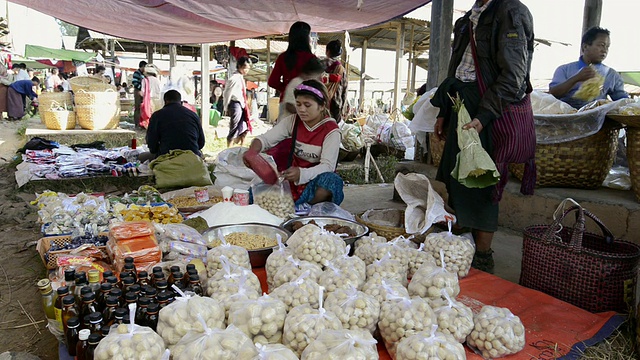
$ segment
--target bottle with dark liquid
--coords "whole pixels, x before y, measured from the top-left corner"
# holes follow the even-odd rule
[[[59,324],[59,328],[62,332],[64,329],[62,319],[62,314],[63,306],[62,301],[65,296],[69,295],[69,288],[66,286],[62,286],[57,289],[57,295],[56,299],[54,303],[54,309],[56,320]]]
[[[118,308],[115,310],[114,317],[114,321],[112,325],[119,325],[124,323],[124,318],[127,317],[127,313],[128,313],[127,309],[123,308]]]
[[[75,297],[72,295],[68,295],[64,297],[62,302],[63,304],[62,316],[63,328],[66,333],[67,329],[67,323],[69,319],[73,317],[80,318],[80,312],[75,302]]]
[[[81,303],[82,301],[82,295],[81,291],[84,286],[88,286],[88,281],[86,276],[86,272],[80,271],[75,273],[75,279],[76,277],[75,284],[74,295],[76,298],[76,302]]]
[[[119,306],[121,307],[124,306],[125,302],[122,290],[118,288],[114,288],[110,291],[109,296],[113,296],[117,298],[119,302]]]
[[[183,277],[184,279],[184,274],[181,272],[179,271],[172,274],[172,275],[174,278],[174,285],[180,289],[180,290],[184,291],[185,287]],[[172,288],[171,285],[170,288]]]
[[[88,347],[88,340],[89,336],[91,333],[89,329],[82,329],[84,330],[80,330],[79,337],[79,339],[76,345],[76,358],[79,360],[81,359],[84,360],[85,356],[85,353]]]
[[[100,291],[97,296],[96,299],[96,303],[98,310],[99,311],[103,311],[106,307],[106,300],[109,295],[109,294],[112,289],[112,285],[109,283],[102,283],[100,286]]]
[[[125,295],[125,303],[124,308],[127,309],[128,309],[130,304],[134,304],[137,303],[138,297],[134,292],[127,292]]]
[[[157,293],[159,293],[165,290],[169,290],[169,288],[168,284],[166,280],[162,279],[157,281],[156,284]]]
[[[138,284],[142,287],[149,285],[149,276],[147,272],[148,271],[141,271],[138,275]]]
[[[169,287],[175,283],[175,280],[174,273],[179,272],[180,272],[180,267],[175,265],[170,267],[170,274],[167,280]]]
[[[157,302],[156,298],[157,294],[157,290],[153,287],[149,286],[148,285],[145,292],[145,296],[150,299],[151,304],[152,303],[156,303]]]
[[[192,269],[187,269],[187,272],[183,279],[185,280],[185,282],[184,284],[186,288],[189,284],[191,275],[199,275],[196,269],[194,268]],[[192,265],[191,263],[190,265]]]
[[[104,324],[106,327],[110,327],[113,323],[115,320],[115,312],[119,305],[120,305],[118,299],[114,296],[108,296],[106,302],[106,307],[103,312],[103,318]]]
[[[167,290],[164,291],[159,293],[156,298],[159,306],[159,309],[161,309],[165,307],[170,304],[169,303],[170,296]]]
[[[83,302],[80,313],[80,317],[82,320],[81,329],[88,329],[90,325],[90,321],[89,316],[91,313],[98,312],[95,303],[95,295],[91,292],[83,295]]]
[[[138,306],[136,310],[135,321],[135,323],[141,326],[146,326],[145,321],[146,321],[147,307],[149,306],[150,302],[149,298],[145,297],[140,297],[137,302]]]
[[[141,297],[141,289],[140,285],[136,284],[133,285],[129,287],[129,289],[130,292],[134,292],[139,297]]]
[[[85,353],[84,360],[94,360],[94,356],[95,350],[102,338],[101,334],[93,333],[89,335],[88,340],[88,348],[87,348]]]
[[[121,278],[121,284],[122,284],[121,288],[122,290],[125,294],[129,291],[130,287],[134,285],[135,283],[134,277],[128,276],[127,277]]]
[[[153,330],[156,331],[158,320],[158,314],[160,309],[159,304],[155,303],[151,303],[147,308],[146,318],[145,321],[145,325],[149,327]]]
[[[80,321],[77,317],[70,317],[67,322],[67,327],[65,333],[65,344],[67,348],[69,355],[74,356],[76,355],[76,345],[78,341]]]
[[[201,287],[199,276],[196,274],[190,276],[189,283],[188,287],[184,290],[194,292],[196,295],[203,296],[204,291],[203,290],[202,285]]]
[[[110,283],[112,286],[112,288],[119,288],[118,283],[118,278],[112,275],[104,278],[106,280],[102,283]]]
[[[64,271],[65,282],[65,286],[67,286],[70,294],[74,294],[75,288],[75,269],[69,269]]]
[[[109,270],[107,270],[102,273],[103,283],[107,281],[105,280],[109,277],[114,276],[113,271]]]
[[[89,315],[90,326],[89,329],[93,335],[93,333],[97,334],[101,334],[101,329],[103,325],[103,319],[102,314],[98,312],[94,312]]]

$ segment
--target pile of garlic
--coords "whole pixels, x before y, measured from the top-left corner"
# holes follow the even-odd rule
[[[227,360],[252,359],[258,355],[257,349],[251,341],[244,333],[234,326],[230,325],[225,329],[207,329],[203,332],[191,332],[186,335],[176,344],[171,352],[173,360],[191,360],[195,359],[204,360]]]
[[[111,330],[109,334],[100,341],[94,353],[95,359],[100,360],[143,360],[160,359],[165,351],[165,345],[163,339],[149,327],[144,327],[136,325],[119,324],[116,328]]]
[[[273,285],[273,278],[279,268],[287,263],[288,257],[293,255],[293,251],[282,243],[281,238],[278,234],[277,239],[278,247],[268,256],[265,264],[265,268],[268,287],[270,289],[275,288]]]
[[[180,339],[190,331],[196,331],[200,332],[204,331],[202,324],[198,320],[199,316],[203,319],[208,328],[225,328],[225,311],[223,305],[218,301],[211,298],[196,296],[190,297],[177,297],[174,302],[160,310],[158,317],[157,333],[162,337],[168,347],[175,345]]]
[[[215,273],[223,268],[221,257],[224,256],[228,261],[232,263],[250,270],[252,269],[248,252],[245,248],[239,246],[231,245],[225,242],[221,245],[210,249],[207,253],[207,277],[209,278],[213,277]]]
[[[471,309],[464,304],[449,297],[445,290],[441,291],[445,299],[432,300],[429,302],[436,316],[439,331],[443,333],[452,335],[458,342],[462,343],[466,342],[466,338],[474,328],[473,313]]]
[[[287,311],[286,305],[280,300],[265,294],[261,297],[255,300],[249,300],[241,301],[231,304],[228,320],[228,325],[234,325],[242,331],[251,339],[253,343],[266,344],[273,344],[281,342],[284,323],[286,317]]]
[[[319,309],[315,309],[311,306],[307,304],[295,307],[289,312],[285,321],[283,336],[283,344],[287,346],[300,356],[307,346],[319,336],[325,329],[334,330],[338,330],[342,329],[342,325],[337,316],[321,307]]]
[[[523,349],[525,345],[525,329],[519,317],[513,315],[509,309],[491,306],[484,306],[479,313],[474,316],[475,328],[467,338],[467,344],[480,352],[484,358],[497,358],[517,353]]]
[[[424,251],[425,243],[421,243],[418,249],[412,249],[408,250],[408,278],[411,279],[417,271],[423,264],[428,263],[433,265],[437,265],[433,256],[430,252]]]
[[[360,330],[348,330],[325,330],[314,340],[308,345],[302,354],[301,359],[308,360],[376,360],[379,358],[376,346],[377,341],[368,332]]]
[[[280,299],[287,307],[287,311],[290,311],[295,307],[306,304],[311,306],[312,308],[317,309],[319,305],[319,300],[318,296],[320,287],[310,276],[308,271],[306,271],[299,277],[292,281],[282,285],[273,290],[270,294],[272,297]]]
[[[255,344],[258,351],[258,356],[251,360],[299,360],[298,356],[289,348],[281,344]]]
[[[325,308],[337,316],[345,329],[356,330],[365,330],[372,334],[375,332],[380,313],[380,304],[376,299],[358,290],[354,287],[340,289],[328,294],[325,303]]]
[[[440,251],[444,250],[444,260],[447,271],[457,274],[461,278],[467,276],[471,266],[475,252],[475,246],[473,241],[463,236],[458,236],[448,232],[442,232],[438,233],[432,233],[427,236],[424,242],[425,246],[423,251],[431,253],[435,260],[437,265],[441,266],[442,262],[440,256]]]
[[[433,311],[426,300],[417,297],[413,298],[405,298],[389,296],[387,300],[382,303],[378,326],[386,347],[391,355],[395,354],[395,350],[398,343],[404,338],[425,330],[429,330],[436,322],[435,316]]]
[[[391,257],[388,254],[379,260],[374,260],[372,264],[367,265],[366,269],[367,281],[374,278],[389,279],[397,280],[405,286],[408,284],[407,276],[407,267],[406,263],[402,263],[398,260]]]
[[[388,295],[391,295],[395,297],[403,297],[408,298],[410,297],[407,289],[402,283],[396,280],[376,277],[368,280],[362,288],[362,292],[373,297],[381,304],[387,299]]]
[[[466,353],[463,345],[459,343],[450,335],[435,331],[430,332],[424,331],[405,338],[398,344],[395,359],[398,360],[427,360],[432,359],[455,360],[466,360]]]
[[[212,296],[231,292],[238,287],[240,281],[244,281],[246,286],[258,293],[261,293],[261,287],[259,279],[251,270],[242,267],[228,261],[224,255],[220,257],[222,268],[209,277],[206,284],[207,295]]]
[[[318,282],[320,286],[324,287],[327,294],[337,291],[339,289],[344,289],[352,287],[359,288],[364,283],[364,279],[359,276],[358,273],[349,269],[338,268],[333,265],[333,263],[327,263],[324,271],[320,274]]]
[[[293,256],[289,256],[286,261],[286,263],[280,266],[276,271],[272,278],[272,283],[268,284],[270,291],[284,284],[292,281],[298,278],[302,273],[308,273],[307,277],[317,282],[322,271],[322,267],[314,263],[302,260],[299,260]]]
[[[287,244],[292,250],[296,258],[314,263],[323,266],[325,262],[331,261],[335,258],[343,254],[346,246],[344,241],[337,235],[312,224],[308,224],[297,230],[288,240]]]
[[[448,271],[444,268],[433,264],[425,263],[417,270],[408,286],[408,291],[411,296],[417,296],[430,299],[440,299],[442,296],[442,292],[444,289],[450,297],[455,298],[460,292],[460,288],[457,274]]]

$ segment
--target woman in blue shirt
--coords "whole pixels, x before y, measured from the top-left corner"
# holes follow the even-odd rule
[[[19,120],[25,115],[26,97],[28,97],[32,100],[38,97],[34,89],[34,88],[39,85],[39,80],[34,77],[33,80],[20,80],[13,83],[9,86],[7,93],[7,111],[9,120]]]

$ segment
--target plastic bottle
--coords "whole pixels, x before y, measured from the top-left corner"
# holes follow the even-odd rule
[[[75,317],[79,319],[80,313],[76,304],[74,295],[68,295],[63,298],[62,304],[63,302],[62,319],[63,325],[63,329],[66,333],[67,329],[67,323],[70,318]]]
[[[102,314],[98,312],[94,312],[89,315],[90,326],[89,329],[90,330],[92,334],[101,334],[101,329],[103,325],[103,319]]]
[[[51,286],[51,283],[49,279],[41,279],[37,284],[41,294],[43,308],[46,316],[48,320],[56,321],[56,317],[54,305],[55,301],[55,295]]]
[[[147,271],[141,271],[138,275],[138,284],[142,287],[149,285],[149,276]]]
[[[101,334],[93,333],[89,335],[88,340],[88,346],[85,352],[84,360],[93,360],[94,356],[95,350],[102,338]]]
[[[147,309],[150,303],[150,299],[146,297],[140,297],[137,303],[138,305],[135,316],[135,323],[141,326],[146,326],[146,319]]]
[[[84,329],[88,329],[90,325],[90,321],[89,316],[91,313],[98,312],[95,303],[95,295],[92,293],[88,293],[83,296],[83,302],[82,307],[80,313],[80,318],[82,319],[81,328]]]
[[[57,295],[56,299],[54,303],[54,309],[56,321],[59,323],[59,328],[62,332],[64,330],[63,326],[62,317],[62,311],[63,307],[62,300],[65,296],[69,295],[69,288],[66,286],[62,286],[57,289]]]
[[[79,331],[79,339],[76,345],[76,355],[75,355],[78,360],[84,360],[85,358],[85,353],[88,347],[88,340],[89,336],[91,333],[89,329],[84,329]]]
[[[64,271],[65,283],[65,284],[69,289],[69,294],[73,294],[75,290],[75,269],[69,269]]]
[[[100,289],[100,271],[96,269],[92,269],[88,271],[88,276],[89,286],[92,290],[94,293],[98,293]]]
[[[160,309],[159,304],[155,303],[151,303],[147,308],[145,323],[145,325],[149,327],[153,330],[156,331],[158,320],[158,314]]]
[[[109,294],[112,289],[112,285],[109,283],[102,283],[100,286],[100,290],[96,297],[96,303],[98,310],[99,311],[103,311],[106,307],[106,300],[109,295]]]
[[[119,306],[121,307],[124,306],[125,301],[124,303],[123,293],[121,289],[117,288],[114,288],[110,291],[109,296],[113,296],[117,298],[119,302]]]
[[[194,292],[196,295],[203,296],[204,291],[201,285],[200,280],[198,275],[197,274],[195,275],[191,275],[189,280],[189,284],[186,290]]]
[[[109,327],[112,325],[115,320],[115,312],[119,305],[119,299],[114,296],[108,296],[106,302],[106,306],[103,312],[103,318],[104,326]]]

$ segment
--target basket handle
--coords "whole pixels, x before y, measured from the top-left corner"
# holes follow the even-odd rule
[[[556,233],[562,229],[562,222],[569,213],[577,211],[575,216],[576,220],[574,224],[569,247],[579,252],[582,248],[582,241],[585,230],[586,218],[590,218],[592,220],[598,225],[602,232],[605,242],[609,244],[613,243],[615,238],[611,231],[606,227],[598,217],[586,209],[583,208],[579,205],[575,205],[564,211],[562,215],[557,218],[547,230],[543,236],[544,239],[551,241],[555,240],[557,238]]]

